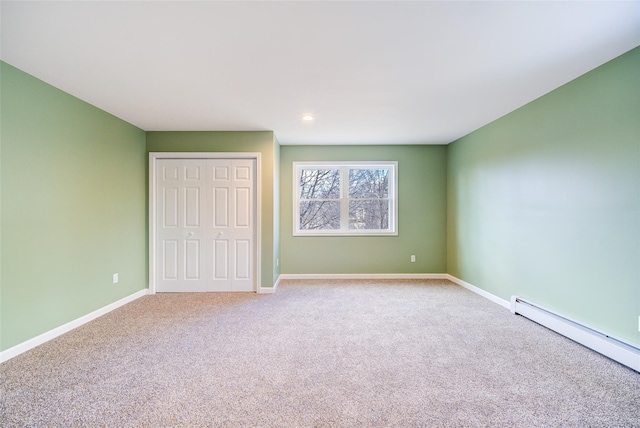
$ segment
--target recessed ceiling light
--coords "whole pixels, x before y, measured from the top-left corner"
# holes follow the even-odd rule
[[[313,119],[313,117],[309,115],[306,115],[302,117],[302,120],[307,121],[312,121]]]

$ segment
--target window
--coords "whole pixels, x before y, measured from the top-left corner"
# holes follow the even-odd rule
[[[294,162],[294,235],[397,235],[397,162]]]

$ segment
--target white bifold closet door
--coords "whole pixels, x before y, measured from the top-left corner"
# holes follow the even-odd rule
[[[156,204],[156,290],[162,292],[232,291],[255,291],[254,271],[255,249],[255,159],[159,159],[157,163]]]
[[[212,159],[207,161],[209,182],[207,208],[210,212],[208,229],[212,232],[208,241],[209,257],[211,261],[208,272],[207,291],[254,291],[253,267],[254,263],[254,222],[255,214],[254,199],[255,159]]]

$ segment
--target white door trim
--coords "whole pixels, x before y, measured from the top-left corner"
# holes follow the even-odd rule
[[[255,256],[254,261],[255,283],[254,292],[260,292],[261,288],[261,204],[261,153],[253,152],[150,152],[149,155],[149,225],[148,229],[149,239],[149,294],[156,294],[156,242],[156,172],[158,159],[256,159],[255,184],[255,189],[256,201],[254,209],[255,223],[255,246],[254,250]]]

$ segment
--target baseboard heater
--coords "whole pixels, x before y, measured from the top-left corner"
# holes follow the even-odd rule
[[[585,346],[622,364],[640,372],[640,348],[578,323],[534,304],[516,296],[512,296],[511,301],[511,312],[525,317]]]

